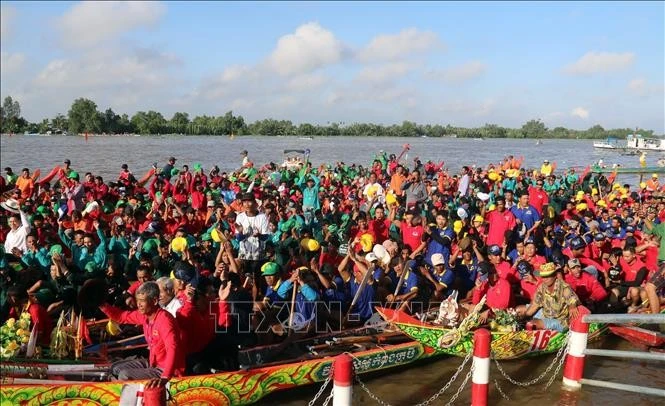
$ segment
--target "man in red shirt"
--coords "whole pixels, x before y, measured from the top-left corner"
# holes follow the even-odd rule
[[[632,313],[638,310],[638,305],[641,299],[640,294],[640,287],[646,279],[649,272],[643,262],[637,258],[635,248],[631,247],[625,247],[623,251],[622,257],[619,262],[622,270],[623,282],[617,287],[612,290],[620,300],[624,298],[629,301],[628,313]]]
[[[540,215],[542,216],[543,212],[543,207],[549,204],[549,198],[547,193],[543,189],[544,182],[540,177],[536,182],[536,187],[530,186],[528,190],[529,194],[529,203],[536,208]]]
[[[478,278],[475,283],[475,287],[473,290],[472,304],[474,305],[478,303],[485,294],[486,296],[486,304],[487,310],[480,314],[480,323],[482,324],[486,322],[489,315],[489,309],[506,309],[512,306],[512,298],[511,285],[504,279],[499,277],[495,267],[491,264],[487,262],[480,262],[478,265],[480,274],[486,274],[488,278],[483,281],[483,278]]]
[[[144,283],[136,292],[136,302],[138,310],[132,311],[125,311],[110,305],[104,304],[100,306],[100,310],[113,320],[120,323],[142,325],[145,337],[149,350],[149,360],[141,359],[124,360],[114,363],[111,369],[112,373],[121,380],[144,379],[152,378],[156,384],[165,385],[172,376],[180,376],[184,373],[185,363],[185,357],[184,352],[180,345],[180,335],[175,318],[167,311],[159,307],[159,288],[156,282],[149,281]]]
[[[593,305],[606,299],[608,295],[608,293],[602,286],[597,279],[587,272],[583,272],[581,262],[576,258],[568,260],[568,271],[564,278],[565,282],[573,289],[582,303],[588,307],[590,304],[593,309]]]
[[[420,212],[413,210],[406,213],[403,221],[399,225],[404,245],[408,246],[412,252],[412,258],[416,256],[424,247],[426,245],[422,245],[422,238],[424,231],[421,221]]]
[[[489,230],[487,238],[487,245],[503,245],[506,231],[511,230],[515,227],[516,223],[514,215],[507,209],[506,211],[505,198],[501,196],[496,198],[496,209],[486,214],[486,220],[489,225]]]
[[[385,210],[383,206],[380,205],[375,208],[374,217],[369,223],[369,228],[371,232],[375,237],[375,243],[380,244],[389,238],[389,234],[390,222],[385,216]]]

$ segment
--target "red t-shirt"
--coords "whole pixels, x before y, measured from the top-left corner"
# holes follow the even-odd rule
[[[494,309],[506,309],[511,307],[512,296],[510,283],[509,283],[504,279],[499,278],[494,286],[490,286],[488,282],[484,282],[480,287],[474,289],[472,301],[474,305],[479,302],[483,295],[487,294],[486,303],[487,306]]]
[[[389,220],[384,218],[383,220],[378,220],[374,219],[369,222],[369,228],[375,237],[376,239],[375,243],[380,244],[389,238],[389,229],[391,224]]]
[[[506,210],[501,212],[494,210],[486,214],[486,219],[489,224],[489,229],[487,239],[487,245],[497,245],[501,246],[503,244],[505,232],[514,228],[516,224],[514,215],[510,211]]]
[[[412,252],[416,250],[420,245],[422,241],[423,229],[423,225],[412,226],[406,223],[407,222],[402,222],[401,229],[402,239],[405,245],[411,248]]]

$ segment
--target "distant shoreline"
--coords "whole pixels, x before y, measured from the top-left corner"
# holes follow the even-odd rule
[[[310,141],[319,138],[358,137],[379,138],[383,137],[388,138],[423,139],[461,139],[474,140],[495,139],[526,140],[541,141],[550,139],[563,140],[597,140],[600,138],[594,137],[578,137],[574,138],[568,137],[555,137],[551,136],[539,138],[537,137],[504,137],[496,136],[474,137],[444,136],[414,136],[392,135],[317,135],[313,136],[303,135],[273,135],[251,134],[244,134],[242,135],[234,135],[233,138],[238,137],[261,137],[284,138],[303,138],[303,141]],[[95,134],[89,133],[87,137],[223,137],[230,138],[230,135],[200,134],[136,134],[132,133],[120,134]],[[7,137],[21,136],[36,137],[75,137],[73,136],[85,137],[85,134],[74,135],[70,134],[65,135],[61,134],[47,134],[33,133],[27,134],[21,133],[15,134],[5,133],[1,133],[0,136]],[[655,135],[651,138],[662,138],[664,137]]]

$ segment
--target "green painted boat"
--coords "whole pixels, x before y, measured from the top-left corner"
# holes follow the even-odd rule
[[[567,333],[554,330],[522,330],[518,331],[502,332],[492,331],[491,352],[491,359],[503,360],[518,359],[557,352],[566,342]],[[383,308],[376,309],[385,321],[389,322],[410,337],[418,341],[427,348],[431,348],[435,354],[444,354],[462,357],[473,351],[473,336],[471,332],[464,336],[454,345],[448,348],[439,347],[439,339],[452,330],[446,328],[421,321],[402,311]],[[608,331],[607,325],[601,324],[590,324],[588,340],[596,340]]]

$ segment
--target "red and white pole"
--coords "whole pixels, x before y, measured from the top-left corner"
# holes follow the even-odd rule
[[[581,379],[583,378],[585,355],[589,325],[582,321],[583,316],[582,315],[571,321],[570,330],[568,353],[566,357],[563,374],[563,384],[565,389],[576,391],[581,388]]]
[[[353,361],[349,354],[341,354],[336,357],[334,362],[333,383],[333,406],[352,406]]]
[[[474,344],[473,363],[471,403],[472,406],[486,406],[488,403],[490,356],[491,333],[486,329],[477,329],[474,334]]]

